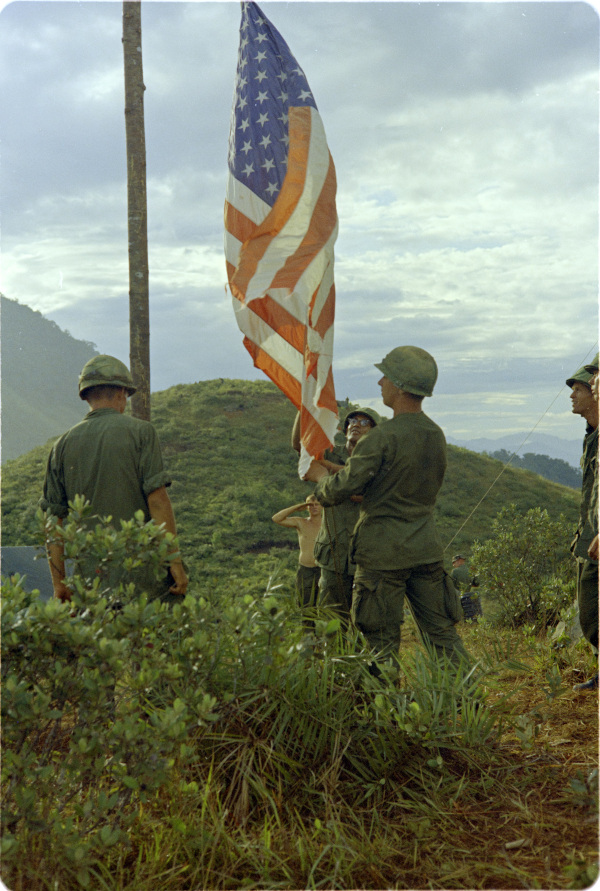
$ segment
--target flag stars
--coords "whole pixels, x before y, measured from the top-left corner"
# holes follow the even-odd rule
[[[260,139],[260,144],[263,148],[267,148],[271,143],[271,136],[267,134],[267,135],[263,136],[261,140]]]
[[[265,159],[264,163],[260,166],[268,172],[274,167],[274,160],[265,158]]]
[[[266,40],[268,40],[268,36],[264,33],[262,32],[258,32],[256,38],[256,40],[262,43]]]
[[[278,97],[279,100],[283,102],[287,102],[288,100],[288,93],[282,91]]]
[[[269,184],[265,190],[271,197],[273,196],[275,192],[279,191],[279,187],[278,187],[277,183],[269,183]]]
[[[261,102],[261,103],[268,100],[268,91],[263,91],[265,92],[259,92],[256,98],[256,102]]]
[[[257,55],[257,56],[254,57],[255,61],[259,63],[265,60],[267,55],[265,51],[259,51]]]
[[[259,81],[261,84],[263,80],[268,77],[268,76],[267,72],[263,71],[258,71],[254,79]]]
[[[239,96],[238,103],[237,107],[241,110],[245,108],[247,104],[247,99],[241,96]]]
[[[264,126],[269,120],[268,112],[263,114],[259,115],[257,122],[260,126]]]
[[[310,91],[303,90],[300,92],[299,99],[302,101],[306,101],[308,98],[312,98],[312,94]]]
[[[246,165],[242,172],[245,176],[249,177],[250,175],[254,173],[254,168],[253,164],[246,164]]]
[[[246,130],[250,125],[249,120],[247,119],[243,119],[237,129],[241,129],[244,134]]]
[[[243,152],[247,155],[249,151],[252,151],[252,148],[251,141],[245,141],[244,145],[241,150]]]

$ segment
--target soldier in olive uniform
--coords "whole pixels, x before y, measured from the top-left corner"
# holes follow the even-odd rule
[[[583,477],[579,522],[571,550],[577,562],[577,594],[579,610],[579,618],[583,634],[597,653],[598,647],[598,563],[597,540],[594,548],[594,542],[598,532],[597,505],[598,455],[598,403],[592,391],[592,382],[598,371],[598,354],[592,363],[581,368],[565,382],[572,388],[571,399],[573,413],[581,415],[587,422],[581,462]],[[578,691],[598,689],[598,673],[592,679],[573,686]]]
[[[94,526],[99,517],[111,516],[117,528],[120,520],[131,521],[137,511],[142,511],[146,521],[153,520],[173,536],[177,534],[174,514],[167,490],[172,481],[164,468],[158,438],[151,423],[124,414],[127,400],[136,390],[129,370],[119,359],[101,354],[87,362],[79,378],[79,398],[88,402],[90,410],[83,420],[58,439],[48,459],[41,508],[58,519],[60,526],[68,513],[70,501],[80,494],[90,502],[93,516],[90,522]],[[186,593],[188,581],[183,564],[175,546],[168,580],[157,581],[150,569],[128,573],[120,567],[112,567],[108,584],[135,581],[151,594],[169,602]],[[46,544],[55,597],[65,601],[71,600],[71,593],[65,582],[64,549],[61,539],[55,539]],[[88,566],[90,573],[94,573],[98,567]]]
[[[384,404],[393,410],[393,418],[380,425],[359,441],[344,468],[332,476],[317,462],[312,463],[306,478],[317,483],[315,495],[324,506],[338,504],[353,495],[362,495],[359,518],[352,542],[352,557],[357,566],[353,591],[352,614],[355,623],[380,658],[398,657],[405,596],[409,600],[413,614],[422,634],[438,653],[447,655],[454,663],[469,659],[454,625],[463,617],[458,594],[443,566],[443,550],[434,520],[435,503],[446,470],[446,444],[443,432],[422,410],[422,398],[432,395],[437,376],[437,367],[432,355],[412,345],[393,349],[377,367],[384,375],[379,382]]]
[[[335,610],[346,625],[350,617],[355,566],[349,555],[350,539],[359,515],[359,498],[357,497],[324,509],[322,521],[314,546],[315,563],[320,567],[318,594],[319,604]],[[336,441],[333,449],[325,452],[323,462],[331,474],[342,468],[359,440],[382,420],[378,413],[370,409],[357,408],[348,412],[343,421],[344,446]],[[297,414],[292,431],[292,447],[300,453],[300,413]]]
[[[471,576],[465,557],[460,553],[452,557],[452,564],[453,568],[450,575],[460,595],[461,604],[465,619],[477,624],[478,616],[482,615],[482,610],[481,603],[478,597],[473,597],[471,593],[472,589],[479,587],[479,581],[477,576]]]

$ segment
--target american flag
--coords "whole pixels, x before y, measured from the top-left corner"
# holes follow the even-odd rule
[[[337,227],[335,170],[319,113],[304,74],[280,34],[253,1],[243,3],[239,51],[229,142],[229,173],[225,206],[225,250],[227,273],[237,321],[255,366],[264,371],[301,412],[301,453],[298,473],[303,477],[313,457],[318,457],[332,444],[338,422],[332,370],[335,293],[333,267]]]

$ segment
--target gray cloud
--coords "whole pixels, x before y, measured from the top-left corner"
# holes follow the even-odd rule
[[[265,3],[263,8],[289,44],[306,73],[320,109],[337,170],[340,232],[336,249],[337,302],[334,371],[339,398],[377,398],[375,361],[398,343],[416,343],[432,351],[441,365],[437,404],[452,436],[478,435],[483,422],[488,429],[524,429],[545,411],[560,384],[597,338],[598,16],[586,3]],[[3,291],[40,310],[74,334],[124,358],[128,354],[125,156],[120,3],[14,2],[0,13],[0,82],[3,94],[2,211]],[[153,386],[159,390],[175,383],[214,377],[259,377],[246,353],[226,294],[222,228],[227,145],[240,15],[239,3],[151,3],[142,10],[149,216]],[[552,432],[571,437],[577,428],[568,409],[551,412],[544,422]]]

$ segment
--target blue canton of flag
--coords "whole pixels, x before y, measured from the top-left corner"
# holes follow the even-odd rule
[[[304,74],[283,39],[254,2],[242,3],[242,20],[229,143],[229,170],[225,206],[225,251],[227,274],[237,321],[255,366],[263,370],[301,412],[301,453],[299,472],[302,477],[313,458],[321,455],[332,444],[338,421],[332,370],[335,297],[334,274],[334,244],[337,236],[336,187],[335,170],[318,111]]]
[[[305,76],[280,34],[264,16],[256,3],[244,3],[229,147],[229,167],[233,175],[270,206],[274,204],[286,172],[289,141],[288,129],[290,104],[295,107],[310,106],[317,108]]]

